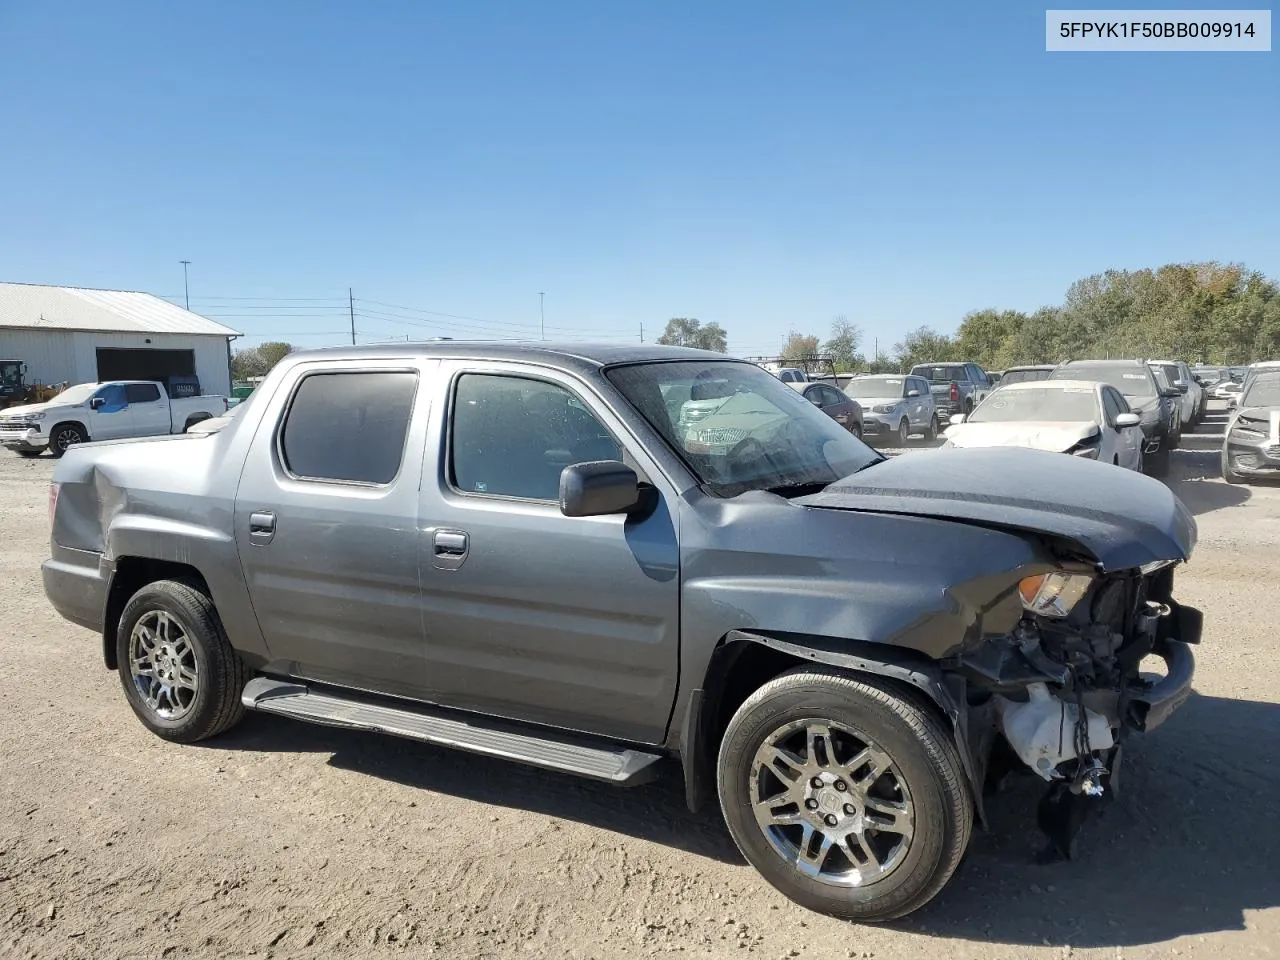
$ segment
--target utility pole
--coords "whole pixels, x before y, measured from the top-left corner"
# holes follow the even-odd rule
[[[352,288],[349,286],[349,311],[351,331],[351,340],[353,347],[356,343],[356,334],[354,314],[354,302]]]
[[[643,345],[644,341],[644,327],[642,322],[640,328],[640,341]]]
[[[189,296],[188,268],[191,261],[187,260],[180,260],[179,262],[183,265],[184,271],[184,285],[185,307],[189,312],[190,307]]]
[[[540,306],[541,339],[545,340],[545,317],[544,302],[545,292],[539,292]]]

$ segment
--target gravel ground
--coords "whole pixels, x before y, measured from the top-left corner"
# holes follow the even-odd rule
[[[1273,617],[1256,612],[1280,575],[1280,488],[1230,487],[1218,479],[1217,450],[1225,417],[1218,411],[1176,455],[1172,486],[1198,516],[1201,544],[1179,581],[1179,596],[1207,613],[1195,695],[1167,725],[1128,751],[1123,795],[1085,830],[1078,861],[1052,866],[1033,866],[1033,784],[995,799],[992,831],[976,834],[969,856],[941,898],[910,920],[888,927],[858,927],[804,912],[771,890],[741,861],[717,816],[686,813],[677,776],[625,791],[413,743],[252,715],[234,732],[201,746],[171,746],[148,734],[125,706],[115,675],[102,669],[97,638],[58,619],[43,597],[37,568],[47,549],[46,485],[53,462],[0,454],[0,607],[5,617],[0,679],[0,957],[447,956],[636,957],[670,952],[699,957],[1229,957],[1275,957],[1280,950],[1280,689]]]

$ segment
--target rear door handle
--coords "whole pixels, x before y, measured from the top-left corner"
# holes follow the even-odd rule
[[[251,540],[257,543],[265,543],[270,541],[274,536],[276,525],[276,518],[274,513],[269,511],[259,511],[251,513],[249,521],[249,533]]]
[[[469,538],[465,532],[456,530],[437,530],[432,534],[433,552],[433,565],[439,569],[454,570],[459,569],[466,559],[469,548]]]

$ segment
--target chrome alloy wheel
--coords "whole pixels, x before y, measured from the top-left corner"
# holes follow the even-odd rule
[[[845,725],[823,720],[807,719],[788,723],[769,734],[754,755],[750,773],[749,794],[757,824],[776,853],[807,877],[838,887],[861,887],[884,878],[903,862],[913,836],[914,810],[907,786],[893,759],[869,737]]]
[[[198,692],[199,672],[194,649],[184,628],[178,620],[164,610],[152,610],[142,615],[131,631],[129,645],[129,669],[136,689],[143,702],[159,718],[171,721],[180,719],[191,709]]]

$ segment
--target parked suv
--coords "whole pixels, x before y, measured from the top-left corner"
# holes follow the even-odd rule
[[[795,902],[846,918],[881,921],[917,910],[947,884],[984,812],[983,778],[993,748],[1021,759],[1048,791],[1040,821],[1064,855],[1094,797],[1108,791],[1122,738],[1157,726],[1189,695],[1201,617],[1172,598],[1175,566],[1190,556],[1197,535],[1191,514],[1162,484],[1106,464],[1015,449],[934,451],[887,461],[785,384],[751,363],[678,347],[457,343],[396,344],[289,355],[219,431],[172,440],[72,448],[53,473],[51,557],[43,566],[45,591],[62,616],[91,629],[141,723],[167,741],[197,742],[233,727],[246,708],[312,722],[388,733],[619,784],[637,783],[678,759],[692,809],[716,798],[745,859]],[[720,395],[724,402],[698,424],[680,425],[681,397]],[[1165,660],[1162,678],[1138,675],[1146,655]]]
[[[1139,414],[1144,438],[1144,470],[1153,476],[1162,477],[1167,475],[1170,463],[1170,453],[1178,437],[1180,393],[1168,384],[1162,384],[1148,364],[1141,360],[1081,360],[1064,362],[1050,374],[1050,379],[1093,381],[1109,384],[1123,395],[1132,412]]]
[[[920,377],[929,382],[939,419],[944,420],[957,413],[969,414],[987,395],[993,388],[993,384],[979,365],[969,362],[917,364],[911,368],[910,375]]]
[[[922,433],[929,442],[937,438],[940,422],[928,381],[916,376],[888,375],[865,375],[851,378],[845,385],[844,392],[861,404],[863,411],[863,436],[868,439],[881,439],[905,447],[912,433]]]

